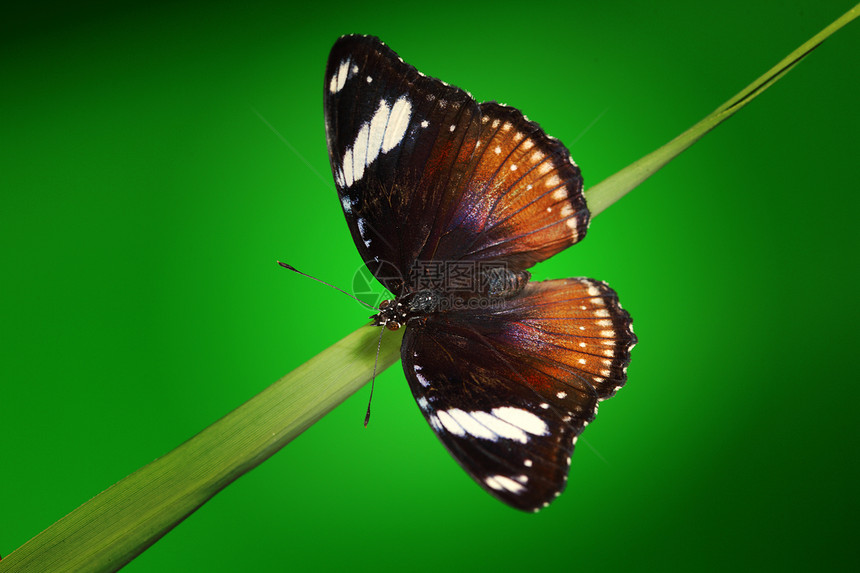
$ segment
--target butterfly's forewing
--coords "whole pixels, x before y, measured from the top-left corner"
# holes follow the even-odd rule
[[[360,254],[374,275],[395,294],[402,294],[403,281],[416,261],[501,261],[519,272],[584,238],[590,217],[582,193],[582,179],[566,148],[515,109],[491,102],[478,105],[468,93],[420,73],[374,37],[344,36],[332,48],[326,71],[324,104],[328,146],[335,181],[349,227]]]
[[[598,402],[613,395],[625,382],[630,350],[636,341],[629,314],[620,307],[615,292],[603,283],[587,279],[568,279],[530,283],[520,295],[482,312],[464,310],[436,314],[410,322],[401,351],[403,365],[413,393],[422,412],[447,449],[480,486],[504,502],[524,511],[536,511],[550,502],[564,489],[575,439],[595,415]]]
[[[344,36],[337,41],[330,54],[326,71],[324,105],[328,148],[337,189],[355,244],[371,272],[393,293],[400,294],[403,279],[424,248],[433,231],[458,202],[463,174],[468,168],[480,127],[480,114],[477,104],[466,92],[421,74],[376,38],[364,36]]]
[[[481,104],[481,130],[467,175],[462,182],[464,188],[461,198],[434,252],[436,257],[472,260],[502,260],[514,271],[524,270],[577,242],[585,236],[590,218],[582,191],[582,178],[567,149],[556,139],[547,136],[537,124],[527,119],[515,108],[491,102]]]

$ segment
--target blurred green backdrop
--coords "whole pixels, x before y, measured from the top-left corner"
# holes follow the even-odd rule
[[[716,3],[662,2],[421,3],[313,2],[302,8],[282,2],[234,4],[221,2],[34,4],[0,23],[0,185],[2,189],[2,388],[0,392],[0,554],[4,555],[104,488],[171,449],[364,322],[368,312],[344,296],[277,268],[276,258],[347,287],[360,263],[333,190],[322,122],[323,70],[330,45],[344,32],[377,34],[417,68],[486,98],[515,105],[569,146],[589,185],[596,183],[690,126],[853,5],[851,1],[730,1]],[[860,31],[856,22],[832,38],[763,96],[594,221],[587,240],[534,269],[537,279],[587,275],[610,282],[633,315],[639,337],[626,388],[605,405],[576,450],[567,494],[538,516],[518,514],[483,494],[446,454],[415,407],[399,364],[378,377],[372,424],[363,430],[366,388],[266,463],[228,488],[131,564],[127,571],[346,570],[823,570],[857,565],[857,374],[851,374],[857,343],[858,116]]]

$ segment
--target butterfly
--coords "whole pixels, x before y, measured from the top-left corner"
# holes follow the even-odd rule
[[[352,35],[339,38],[332,48],[325,71],[324,110],[328,150],[337,191],[350,232],[366,267],[395,297],[381,303],[372,323],[391,329],[405,328],[401,349],[402,365],[411,390],[427,422],[453,457],[482,488],[506,504],[523,511],[539,511],[564,490],[577,437],[596,414],[598,402],[614,395],[625,382],[631,350],[636,341],[630,316],[620,305],[616,293],[603,282],[582,277],[531,283],[528,268],[583,239],[591,219],[582,190],[582,175],[564,145],[514,108],[494,102],[477,103],[468,92],[418,72],[376,37]]]

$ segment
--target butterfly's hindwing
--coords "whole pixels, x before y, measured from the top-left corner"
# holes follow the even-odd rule
[[[414,396],[429,424],[462,467],[488,492],[516,508],[531,512],[545,506],[564,489],[575,438],[595,416],[598,402],[611,396],[625,382],[630,350],[636,340],[629,315],[619,305],[615,293],[604,284],[588,279],[567,279],[528,284],[522,294],[480,313],[466,311],[441,313],[413,321],[406,332],[401,353],[404,368]]]

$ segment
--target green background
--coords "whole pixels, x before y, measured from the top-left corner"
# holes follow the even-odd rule
[[[518,107],[568,145],[590,186],[689,127],[853,5],[851,1],[733,1],[715,3],[659,2],[422,3],[312,2],[304,8],[281,3],[38,4],[0,23],[0,185],[2,189],[2,383],[0,399],[0,554],[6,555],[77,505],[188,438],[364,322],[368,311],[338,293],[276,267],[276,258],[347,288],[360,264],[333,189],[322,122],[323,72],[328,50],[339,34],[356,32],[377,34],[418,69],[470,90],[479,100],[496,99]],[[609,281],[633,316],[638,336],[627,387],[607,403],[579,442],[567,491],[551,508],[535,516],[516,513],[481,492],[447,455],[419,414],[398,364],[378,377],[371,426],[362,429],[367,387],[259,468],[233,484],[128,566],[127,571],[346,570],[832,570],[857,564],[857,319],[858,118],[860,31],[856,22],[825,43],[777,85],[594,221],[587,240],[533,269],[537,279],[584,275]]]

